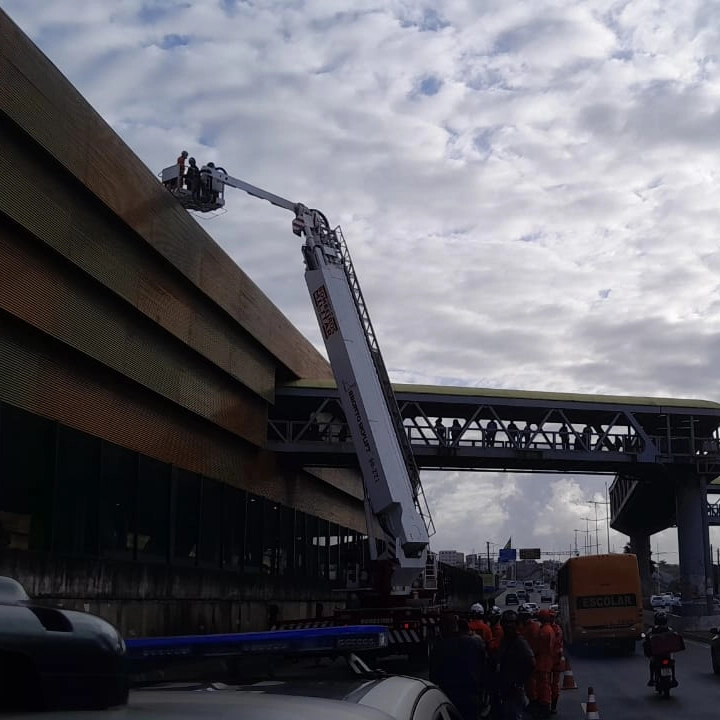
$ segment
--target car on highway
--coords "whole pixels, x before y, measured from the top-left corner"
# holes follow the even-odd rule
[[[720,630],[717,628],[712,628],[710,632],[711,634],[710,648],[712,668],[715,674],[720,675]]]
[[[671,597],[663,595],[652,595],[650,598],[650,604],[653,609],[665,607],[670,606],[671,602]]]
[[[510,588],[515,588],[517,584],[518,583],[514,580],[508,580],[507,583],[507,587]]]
[[[519,605],[519,598],[517,593],[511,592],[507,592],[505,598],[505,605]]]
[[[538,613],[539,607],[536,603],[532,602],[526,602],[519,606],[519,610],[522,612],[526,612],[534,615],[537,611]]]
[[[553,599],[554,599],[554,595],[552,590],[548,588],[543,588],[540,593],[540,603],[552,603]]]

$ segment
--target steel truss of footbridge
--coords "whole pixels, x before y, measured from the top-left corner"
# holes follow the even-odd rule
[[[720,403],[700,400],[613,396],[410,385],[393,385],[416,461],[421,469],[489,470],[519,472],[606,474],[615,476],[610,495],[612,527],[628,533],[635,524],[633,517],[641,507],[651,507],[656,517],[644,526],[653,532],[673,524],[674,502],[672,498],[673,483],[685,475],[699,476],[709,482],[720,475]],[[327,381],[300,381],[277,387],[275,404],[270,408],[267,447],[274,452],[290,455],[308,466],[355,467],[355,453],[334,383]],[[709,505],[710,522],[719,509]],[[651,506],[642,504],[650,495],[654,500]],[[436,423],[440,419],[444,432]]]

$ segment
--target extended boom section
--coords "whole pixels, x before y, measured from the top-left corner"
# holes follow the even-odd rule
[[[382,529],[385,547],[380,555],[374,541],[369,543],[371,558],[393,560],[393,586],[410,586],[426,568],[429,536],[434,530],[412,450],[345,241],[339,228],[332,229],[322,213],[274,194],[227,174],[225,169],[207,165],[200,170],[200,178],[189,185],[177,165],[162,170],[162,180],[185,208],[202,212],[220,210],[225,206],[224,187],[231,186],[294,213],[293,233],[306,238],[302,249],[306,266],[305,276],[339,392],[341,403],[357,453],[364,485],[368,534],[372,539],[376,518]]]
[[[306,263],[305,277],[336,381],[341,402],[355,447],[364,481],[367,511],[376,517],[384,532],[387,556],[395,561],[393,585],[411,585],[425,568],[430,524],[429,513],[421,511],[422,490],[414,461],[410,454],[410,472],[402,443],[404,432],[399,412],[393,417],[391,402],[395,403],[394,394],[389,400],[378,371],[378,360],[382,363],[347,250],[340,241],[339,229],[331,229],[325,217],[318,211],[297,207],[294,231],[305,235],[304,255]],[[372,533],[372,518],[368,517],[369,533]]]

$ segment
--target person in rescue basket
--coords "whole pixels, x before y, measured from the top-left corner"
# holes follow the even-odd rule
[[[535,662],[533,652],[524,637],[520,634],[518,626],[518,616],[513,610],[506,610],[502,615],[500,620],[503,631],[503,639],[498,650],[496,658],[496,685],[500,699],[501,707],[501,720],[523,720],[523,711],[528,702],[524,689],[525,683],[534,670]]]
[[[487,683],[486,672],[487,659],[484,644],[477,636],[459,633],[458,617],[453,614],[446,614],[441,619],[441,637],[435,642],[429,658],[429,679],[437,685],[453,703],[464,720],[477,720],[480,709],[481,694]]]

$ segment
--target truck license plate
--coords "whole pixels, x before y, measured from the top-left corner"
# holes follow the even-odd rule
[[[661,668],[660,674],[664,677],[669,676],[671,676],[672,673],[671,668]]]

